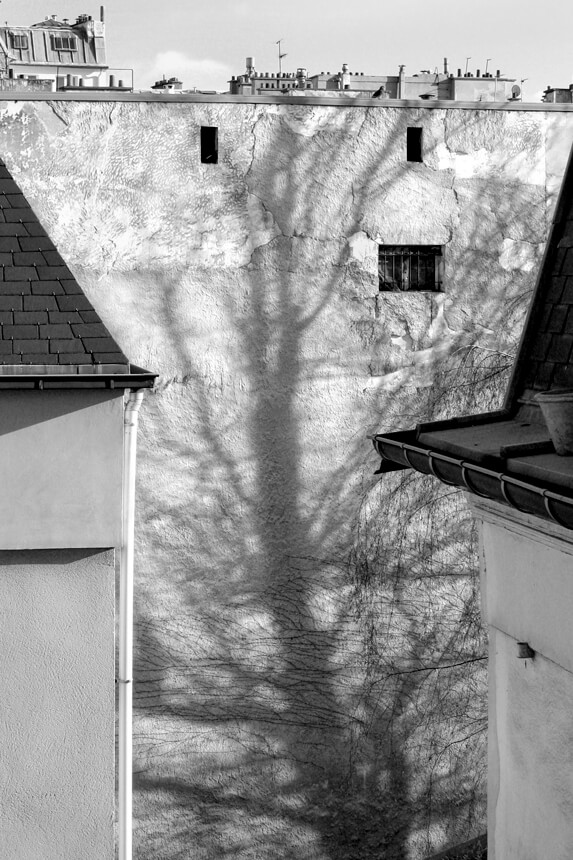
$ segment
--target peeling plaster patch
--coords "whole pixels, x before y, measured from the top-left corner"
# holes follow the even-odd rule
[[[505,238],[502,243],[502,248],[500,258],[500,266],[507,271],[518,269],[524,272],[531,272],[537,264],[541,245],[536,245],[526,242]]]
[[[25,112],[23,103],[19,101],[12,102],[4,102],[0,110],[0,118],[4,118],[8,116],[17,116]]]
[[[349,237],[348,244],[351,259],[355,260],[363,264],[373,258],[377,259],[377,243],[370,239],[366,233],[362,231],[358,231]]]
[[[434,157],[436,161],[438,170],[456,170],[456,154],[451,152],[443,141],[436,145],[434,152]]]
[[[481,178],[490,178],[494,175],[501,175],[510,182],[521,182],[534,185],[545,185],[545,171],[543,157],[543,153],[525,151],[509,154],[501,150],[492,152],[483,148],[474,151],[470,154],[457,152],[453,154],[454,167],[458,179]]]

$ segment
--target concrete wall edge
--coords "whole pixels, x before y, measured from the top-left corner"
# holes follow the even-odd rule
[[[59,102],[82,102],[175,103],[216,104],[254,104],[303,105],[338,107],[400,108],[426,110],[518,111],[525,112],[573,112],[573,104],[561,103],[495,102],[459,102],[451,100],[438,100],[431,102],[422,102],[417,100],[379,99],[367,98],[308,96],[246,95],[186,93],[169,94],[146,92],[114,92],[110,91],[84,92],[0,92],[0,102],[31,102],[36,101]]]

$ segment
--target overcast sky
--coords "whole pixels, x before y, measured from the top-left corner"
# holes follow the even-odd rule
[[[546,85],[568,87],[572,81],[573,65],[570,37],[573,27],[573,3],[558,0],[510,2],[503,0],[483,0],[471,3],[446,0],[396,0],[387,3],[380,0],[307,0],[297,3],[281,3],[271,0],[163,0],[110,0],[105,4],[109,65],[135,68],[135,88],[146,89],[162,74],[180,76],[186,88],[225,90],[228,76],[244,72],[245,56],[254,56],[259,71],[277,71],[277,39],[283,39],[282,49],[288,56],[283,61],[283,70],[294,71],[301,65],[311,74],[322,71],[337,72],[345,61],[351,70],[373,74],[397,74],[398,64],[405,63],[407,75],[425,69],[443,69],[443,59],[448,56],[450,71],[465,67],[484,70],[489,57],[489,69],[522,80],[525,101],[539,101]],[[51,14],[72,19],[84,12],[99,18],[100,4],[85,0],[1,0],[0,17],[12,24],[32,24]]]

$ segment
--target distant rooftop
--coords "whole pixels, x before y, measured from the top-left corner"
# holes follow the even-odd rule
[[[341,95],[359,95],[385,99],[409,99],[488,102],[515,101],[521,99],[521,88],[514,79],[503,75],[499,69],[493,74],[488,69],[472,71],[458,69],[450,71],[447,57],[443,61],[443,70],[423,70],[410,76],[406,75],[405,66],[401,64],[397,75],[368,74],[350,70],[347,63],[343,63],[340,72],[322,72],[308,75],[306,68],[299,68],[294,72],[261,72],[256,69],[254,57],[247,57],[245,73],[233,77],[229,82],[230,93],[234,95],[267,94],[273,90],[283,93],[291,91],[320,92],[330,96]]]

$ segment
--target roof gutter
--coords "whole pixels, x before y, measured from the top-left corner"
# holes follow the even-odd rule
[[[477,496],[495,500],[508,505],[519,511],[547,519],[565,528],[573,529],[573,495],[568,495],[536,485],[535,482],[516,477],[505,471],[501,471],[491,466],[483,465],[432,450],[417,440],[419,429],[370,436],[375,449],[381,458],[381,464],[376,474],[408,468],[412,468],[421,473],[432,475],[445,484],[462,488]]]

